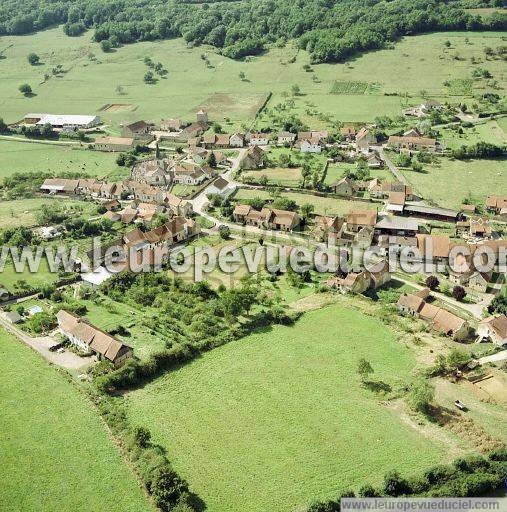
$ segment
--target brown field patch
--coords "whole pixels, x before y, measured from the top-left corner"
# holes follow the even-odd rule
[[[222,116],[226,113],[244,113],[249,117],[254,117],[259,109],[267,99],[267,93],[248,94],[244,95],[227,93],[215,93],[204,100],[202,104],[198,105],[191,110],[192,113],[200,109],[202,109],[216,116]]]
[[[134,105],[130,104],[121,104],[117,103],[119,104],[107,104],[102,107],[98,110],[100,111],[110,113],[114,113],[126,111],[130,110],[134,110]]]

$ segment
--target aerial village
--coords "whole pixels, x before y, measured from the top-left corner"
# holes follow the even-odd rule
[[[106,182],[95,179],[58,177],[45,179],[38,192],[40,196],[50,198],[78,198],[100,204],[102,218],[121,227],[120,236],[101,246],[97,268],[81,268],[80,283],[96,289],[114,275],[104,268],[106,250],[113,246],[123,247],[125,260],[131,249],[138,251],[164,246],[170,252],[210,232],[219,232],[224,238],[248,236],[262,241],[274,233],[280,236],[277,243],[293,244],[302,241],[315,248],[333,239],[337,246],[345,249],[374,247],[398,253],[416,247],[423,255],[428,244],[432,246],[432,271],[418,280],[412,293],[403,293],[396,304],[399,313],[423,320],[433,330],[460,342],[488,340],[500,347],[507,343],[507,317],[503,315],[481,316],[502,287],[503,279],[497,267],[486,273],[471,268],[463,274],[447,268],[452,247],[466,245],[473,256],[476,250],[488,247],[497,256],[507,249],[507,243],[494,228],[507,223],[507,195],[497,195],[494,190],[482,205],[463,204],[459,210],[435,205],[419,196],[392,164],[393,155],[428,157],[447,151],[436,139],[422,134],[415,128],[380,141],[374,125],[342,126],[338,137],[331,137],[329,131],[217,133],[205,110],[198,110],[193,120],[163,119],[157,124],[142,120],[122,126],[122,137],[99,135],[89,149],[126,155],[126,165],[131,164],[129,179],[117,182]],[[79,349],[109,360],[117,367],[134,354],[132,348],[71,312],[61,310],[57,316],[59,334]],[[409,278],[399,273],[391,274],[385,261],[380,261],[375,271],[339,272],[324,279],[323,286],[341,293],[363,294],[381,288],[395,278],[407,282]],[[17,126],[50,126],[52,130],[67,132],[93,132],[102,125],[99,116],[38,114],[29,113]],[[313,204],[297,205],[282,194],[297,191],[340,200],[344,208],[342,215],[315,214]],[[418,119],[443,106],[436,102],[428,102],[406,111],[404,115]],[[66,237],[60,225],[39,227],[41,239],[48,241]],[[325,181],[327,171],[337,162],[346,162],[355,170]],[[281,168],[300,177],[287,185],[270,178]],[[475,322],[460,315],[458,302],[466,295],[466,308],[477,317]],[[8,310],[4,316],[11,324],[22,323],[23,315]],[[387,180],[369,176],[370,170],[384,169],[391,177]],[[127,155],[136,148],[144,148],[149,155],[129,160]],[[16,297],[5,289],[0,289],[0,299],[7,304]],[[445,283],[447,295],[438,290],[439,279]],[[32,316],[41,310],[36,307],[23,313]],[[61,343],[52,344],[62,351]]]

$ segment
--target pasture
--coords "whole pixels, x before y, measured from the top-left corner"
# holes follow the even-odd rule
[[[107,178],[113,175],[123,177],[128,176],[128,169],[118,167],[116,163],[116,155],[112,153],[106,153],[90,150],[73,145],[66,145],[48,144],[26,141],[16,141],[0,139],[0,153],[1,157],[0,172],[0,180],[17,172],[31,172],[38,171],[59,173],[68,172],[83,172],[95,177]]]
[[[463,135],[449,128],[443,128],[439,129],[442,142],[445,148],[456,149],[462,146],[467,146],[475,144],[482,141],[498,145],[503,145],[507,144],[507,118],[501,118],[498,120],[491,120],[480,124],[476,124],[470,128],[463,128]]]
[[[205,501],[209,512],[251,511],[268,510],[275,512],[298,510],[313,500],[331,498],[347,488],[359,486],[367,482],[379,483],[386,471],[396,468],[403,473],[417,472],[446,458],[445,447],[422,436],[418,430],[401,421],[396,412],[381,402],[381,397],[361,386],[356,370],[359,357],[368,358],[375,371],[372,380],[394,388],[410,379],[415,362],[408,349],[397,342],[390,331],[375,320],[355,310],[336,304],[320,310],[308,312],[292,327],[277,326],[251,335],[214,350],[191,363],[129,394],[126,400],[132,422],[149,426],[155,440],[170,451],[175,467]]]
[[[190,48],[182,39],[139,43],[122,47],[110,53],[103,53],[98,44],[91,40],[91,30],[79,37],[68,38],[60,27],[31,35],[0,37],[0,48],[5,48],[5,58],[0,61],[0,116],[10,123],[17,121],[27,112],[48,112],[101,115],[111,133],[119,133],[119,124],[140,119],[158,121],[162,118],[179,117],[190,120],[199,108],[207,108],[212,119],[222,123],[227,130],[248,128],[271,91],[272,97],[268,104],[270,108],[286,100],[292,84],[299,84],[301,95],[293,97],[295,104],[293,111],[315,130],[330,125],[329,120],[368,122],[381,115],[397,115],[407,105],[421,102],[423,93],[440,100],[460,101],[464,95],[453,96],[443,82],[459,79],[469,79],[475,66],[486,66],[500,87],[505,87],[506,78],[502,60],[484,60],[483,47],[502,45],[501,33],[452,32],[430,34],[404,38],[391,49],[372,52],[347,63],[314,65],[308,73],[302,67],[309,62],[309,55],[292,47],[271,49],[265,54],[242,62],[231,60],[218,54],[211,47]],[[152,85],[144,84],[143,77],[147,69],[143,61],[146,56],[163,65],[169,73]],[[32,86],[35,96],[26,99],[17,89],[24,81]],[[43,63],[38,66],[30,66],[26,56],[33,51],[37,52]],[[53,76],[52,69],[59,64],[65,72]],[[479,80],[474,86],[485,92],[488,88]],[[104,106],[116,104],[128,106],[101,110]],[[443,43],[448,40],[452,43],[449,49]],[[246,80],[239,77],[240,71],[246,74]],[[473,56],[477,64],[470,63]]]
[[[434,164],[424,164],[424,172],[416,172],[404,169],[403,174],[415,188],[425,198],[433,201],[439,205],[451,208],[459,208],[465,198],[469,195],[483,203],[488,195],[497,193],[505,188],[507,181],[507,166],[505,160],[472,160],[468,161],[452,160],[443,156]],[[443,186],[435,186],[436,182]]]
[[[89,402],[66,379],[31,350],[0,329],[0,401],[2,412],[0,422],[2,433],[0,440],[0,451],[2,455],[0,500],[3,510],[22,510],[28,512],[51,512],[57,510],[89,511],[107,510],[113,512],[136,512],[153,510]]]

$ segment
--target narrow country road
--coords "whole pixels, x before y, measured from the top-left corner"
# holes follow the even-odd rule
[[[408,186],[410,186],[410,184],[403,174],[400,172],[396,166],[390,159],[386,154],[382,146],[372,146],[372,149],[378,151],[380,156],[385,162],[389,169],[399,182],[403,183]]]

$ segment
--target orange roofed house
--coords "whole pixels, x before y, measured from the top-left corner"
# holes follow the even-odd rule
[[[403,293],[398,300],[397,307],[400,312],[420,318],[430,324],[433,329],[450,337],[457,341],[461,341],[467,339],[470,334],[470,327],[467,321],[450,312],[443,308],[437,307],[425,301],[429,294],[429,289],[422,289],[415,293]]]
[[[507,216],[507,196],[501,196],[491,195],[487,197],[485,205],[486,209],[494,213],[499,214],[503,216]]]
[[[347,220],[347,231],[357,232],[364,228],[370,228],[373,230],[377,222],[377,211],[373,210],[352,210],[348,213]]]
[[[236,222],[243,223],[261,228],[265,228],[286,231],[291,231],[299,225],[300,219],[297,213],[283,210],[264,208],[260,211],[256,210],[249,205],[237,204],[233,212],[233,215]]]
[[[97,355],[99,359],[106,359],[113,363],[115,367],[119,367],[129,358],[133,357],[133,349],[129,346],[124,344],[116,338],[85,322],[79,317],[64,310],[60,310],[57,315],[58,327],[61,334],[69,339],[71,343],[86,352],[91,350]]]

